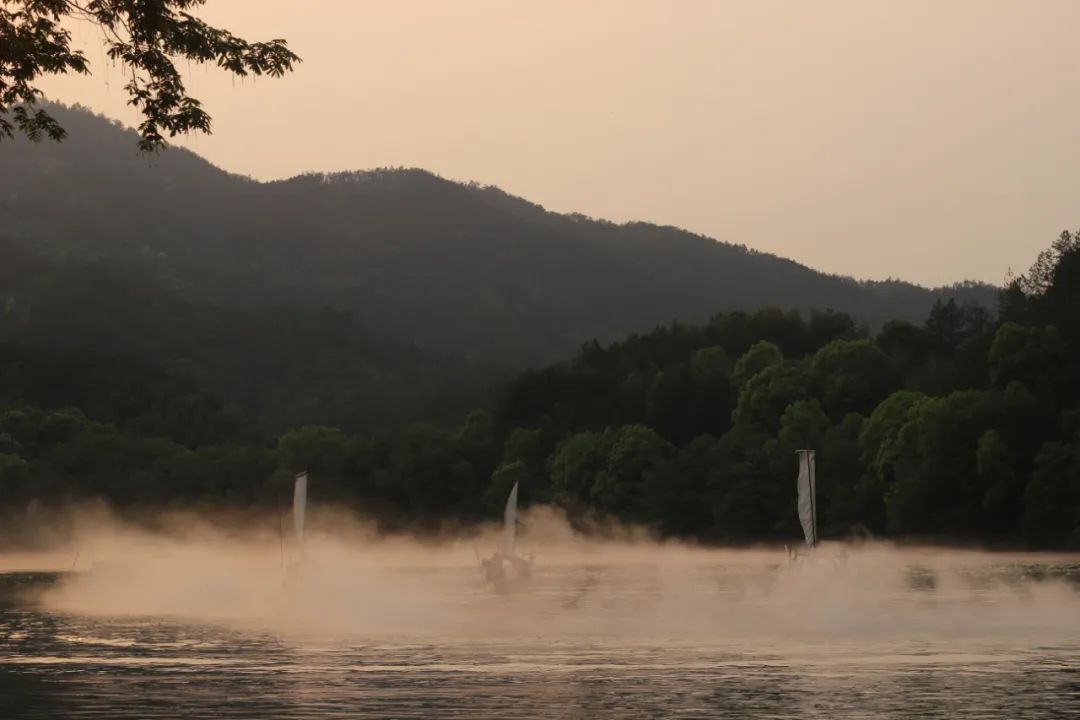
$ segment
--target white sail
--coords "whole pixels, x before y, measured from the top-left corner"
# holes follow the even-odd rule
[[[303,543],[306,510],[308,477],[306,471],[296,475],[294,490],[293,515],[295,533],[298,542]]]
[[[799,469],[797,484],[798,492],[798,501],[797,505],[799,518],[804,532],[807,546],[812,547],[817,546],[816,501],[815,454],[813,450],[798,450],[797,453]]]
[[[504,520],[502,554],[506,557],[513,557],[515,552],[515,546],[517,515],[518,483],[515,482],[508,498],[504,512]]]

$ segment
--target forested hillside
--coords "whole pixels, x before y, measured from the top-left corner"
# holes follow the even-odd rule
[[[70,134],[62,144],[4,143],[0,148],[0,235],[61,260],[105,259],[128,267],[188,301],[238,306],[293,305],[336,308],[351,313],[359,325],[393,344],[518,368],[562,360],[587,341],[607,342],[675,320],[701,323],[717,312],[773,306],[804,311],[834,309],[876,327],[890,318],[921,322],[938,296],[993,304],[993,289],[975,284],[936,292],[900,282],[865,283],[821,274],[791,261],[671,228],[639,223],[617,225],[580,216],[555,214],[493,188],[450,182],[420,170],[390,170],[332,175],[313,174],[264,184],[221,171],[189,152],[174,149],[153,156],[137,155],[134,132],[78,109],[51,109]]]
[[[489,393],[509,372],[396,345],[364,329],[348,311],[311,306],[224,307],[182,299],[131,269],[103,261],[55,262],[0,240],[0,407],[17,403],[50,408],[77,406],[92,417],[136,433],[162,436],[192,447],[209,441],[244,439],[260,441],[290,427],[306,423],[334,424],[352,430],[372,431],[421,419],[451,423]]]
[[[1080,236],[1067,232],[1002,294],[999,316],[979,306],[939,302],[921,324],[893,320],[871,335],[841,313],[799,314],[772,309],[717,314],[703,325],[675,324],[607,346],[590,342],[572,361],[523,374],[505,387],[496,406],[474,412],[457,428],[427,423],[389,434],[356,434],[325,426],[298,427],[269,442],[231,440],[227,423],[189,446],[148,432],[137,424],[105,423],[77,409],[49,409],[8,401],[0,419],[0,499],[17,516],[28,502],[104,497],[123,509],[169,504],[274,505],[297,470],[310,470],[314,498],[356,506],[391,527],[496,517],[512,483],[521,481],[523,503],[555,502],[577,519],[608,517],[650,526],[662,534],[722,542],[796,538],[794,450],[813,447],[818,453],[819,516],[824,537],[845,537],[851,533],[1009,543],[1058,548],[1080,546]]]
[[[0,505],[9,518],[21,517],[27,505],[101,497],[124,510],[175,504],[273,505],[298,469],[313,473],[313,498],[356,506],[392,528],[494,516],[514,482],[521,482],[523,503],[555,502],[577,520],[601,517],[648,525],[661,534],[728,542],[795,538],[793,450],[818,450],[820,518],[824,535],[938,536],[1053,547],[1080,545],[1080,240],[1067,232],[1003,293],[974,284],[937,292],[893,281],[870,283],[826,276],[792,262],[669,228],[558,215],[492,188],[452,183],[418,170],[306,176],[265,184],[224,173],[186,151],[136,156],[130,132],[82,111],[56,108],[71,138],[61,145],[4,144],[0,149],[0,292]]]

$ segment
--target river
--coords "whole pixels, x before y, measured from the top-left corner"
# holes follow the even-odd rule
[[[381,570],[376,588],[370,575],[344,585],[319,572],[266,613],[252,613],[245,598],[239,613],[209,613],[188,586],[183,601],[198,609],[189,614],[142,599],[143,608],[116,601],[116,609],[79,600],[96,595],[88,575],[0,575],[0,718],[507,718],[746,718],[1080,718],[1080,566],[1074,560],[991,556],[893,556],[887,563],[869,557],[807,568],[731,553],[679,559],[638,553],[607,562],[595,557],[540,563],[529,586],[508,594],[492,594],[466,562]],[[106,576],[118,594],[139,595],[136,589]],[[163,594],[175,598],[178,585]]]

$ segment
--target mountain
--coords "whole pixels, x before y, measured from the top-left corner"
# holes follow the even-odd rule
[[[172,149],[150,158],[136,153],[134,132],[78,108],[54,107],[55,114],[70,133],[64,143],[32,145],[22,140],[0,144],[0,234],[56,259],[105,259],[154,282],[185,301],[242,308],[275,305],[336,308],[351,313],[360,327],[396,346],[506,366],[525,366],[563,359],[588,340],[608,341],[671,321],[701,322],[718,311],[774,306],[791,309],[835,309],[876,327],[890,318],[921,322],[939,296],[992,304],[994,288],[971,284],[934,291],[895,281],[868,283],[820,273],[795,262],[673,228],[641,223],[619,225],[576,215],[559,215],[494,188],[451,182],[421,170],[382,170],[332,175],[310,174],[267,184],[224,172],[186,150]]]
[[[140,434],[168,437],[191,446],[228,439],[259,439],[302,424],[324,424],[372,432],[418,420],[452,423],[473,407],[501,374],[495,369],[396,345],[363,329],[351,313],[331,308],[288,306],[229,307],[184,299],[131,269],[106,261],[59,261],[43,258],[10,242],[0,241],[0,408],[25,404],[49,408],[78,407],[91,417]]]

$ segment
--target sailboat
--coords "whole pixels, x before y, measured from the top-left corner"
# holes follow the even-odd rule
[[[517,518],[517,508],[519,484],[516,481],[509,495],[504,511],[503,533],[501,553],[506,557],[514,557],[515,553]]]
[[[492,557],[480,561],[485,580],[491,583],[498,589],[504,589],[528,579],[531,575],[533,558],[519,556],[516,552],[517,511],[519,484],[515,482],[508,497],[504,512],[501,545]]]
[[[304,530],[306,515],[308,476],[306,470],[295,476],[293,500],[293,515],[294,531],[298,545],[302,550],[304,538]]]
[[[805,549],[812,549],[818,546],[818,531],[817,522],[815,450],[797,450],[796,455],[798,468],[797,485],[797,511],[804,534],[805,540]],[[788,548],[789,561],[799,556],[799,551]]]
[[[306,514],[308,482],[308,472],[304,471],[297,474],[294,479],[293,506],[292,510],[296,552],[293,560],[289,564],[286,575],[286,583],[291,583],[295,581],[302,568],[304,557],[304,537]],[[284,533],[282,529],[282,559],[284,564],[285,556],[285,542]]]

